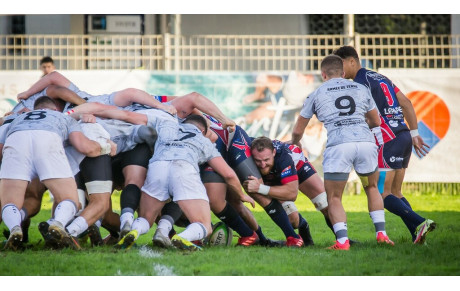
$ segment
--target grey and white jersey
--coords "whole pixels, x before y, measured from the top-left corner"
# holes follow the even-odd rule
[[[305,118],[311,118],[315,113],[319,121],[324,122],[324,125],[327,130],[327,142],[326,147],[328,147],[343,143],[354,142],[375,142],[372,134],[365,119],[365,114],[376,107],[368,88],[355,82],[341,78],[333,78],[323,83],[321,86],[308,96],[303,105],[300,115]]]
[[[61,137],[63,141],[67,140],[70,133],[76,131],[82,131],[80,126],[77,121],[69,116],[57,111],[44,109],[36,110],[24,113],[15,118],[10,127],[7,133],[7,137],[8,136],[17,131],[32,130],[42,130],[49,131],[53,132],[57,134]]]
[[[213,158],[221,156],[213,143],[203,135],[201,131],[193,124],[178,124],[176,128],[176,139],[171,139],[174,128],[163,126],[162,131],[158,131],[159,135],[155,145],[155,149],[153,157],[149,162],[179,160],[183,160],[191,164],[199,173],[199,169],[198,165],[206,162]],[[165,130],[172,131],[165,135]]]
[[[17,104],[15,106],[12,110],[12,112],[16,113],[25,108],[30,109],[28,110],[33,110],[35,101],[39,98],[43,96],[47,96],[46,93],[47,88],[45,88],[45,89],[29,97],[30,98],[19,100],[21,101]]]
[[[123,152],[133,149],[137,144],[135,140],[135,136],[136,132],[135,131],[138,126],[131,123],[115,119],[105,119],[97,118],[97,123],[101,125],[110,135],[110,139],[117,144],[117,154]]]
[[[14,113],[12,114],[7,116],[2,119],[4,119],[3,123],[0,127],[0,144],[4,144],[6,140],[7,133],[14,119],[20,115],[16,113]]]

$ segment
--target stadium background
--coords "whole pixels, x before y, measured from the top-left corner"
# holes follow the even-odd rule
[[[431,154],[421,160],[413,155],[404,186],[414,191],[460,194],[460,167],[453,157],[459,154],[460,131],[453,125],[460,121],[460,102],[457,97],[460,75],[460,15],[437,14],[433,15],[241,15],[75,15],[4,15],[0,17],[0,110],[5,113],[16,103],[15,96],[25,90],[39,78],[39,61],[44,55],[54,57],[56,68],[83,90],[93,94],[103,94],[129,87],[135,87],[157,95],[180,95],[193,91],[200,92],[218,104],[226,114],[238,121],[252,135],[264,134],[274,138],[286,139],[304,98],[321,83],[318,66],[322,58],[341,45],[350,44],[357,48],[364,66],[381,72],[391,79],[411,98],[417,113],[421,135],[432,147]],[[286,80],[280,93],[267,98],[266,114],[273,116],[249,121],[246,116],[258,108],[262,103],[241,104],[244,97],[254,92],[257,77],[263,75],[279,76]],[[306,132],[306,149],[315,166],[321,171],[321,152],[326,137],[322,126],[309,128]],[[361,187],[357,186],[353,191],[359,192]]]

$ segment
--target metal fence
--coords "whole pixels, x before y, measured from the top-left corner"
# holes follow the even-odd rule
[[[352,38],[342,35],[267,36],[217,35],[183,36],[166,34],[141,36],[123,35],[0,35],[0,70],[37,70],[40,59],[44,56],[51,56],[59,70],[128,69],[199,71],[289,71],[293,70],[302,72],[318,70],[321,59],[329,54],[335,49],[345,44],[351,44],[356,47],[365,66],[373,69],[384,68],[456,68],[460,66],[460,35],[356,35]]]

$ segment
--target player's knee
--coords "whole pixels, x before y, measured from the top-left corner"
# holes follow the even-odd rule
[[[312,199],[311,200],[311,201],[314,205],[317,211],[322,211],[328,207],[327,195],[326,192],[323,192],[321,193]]]

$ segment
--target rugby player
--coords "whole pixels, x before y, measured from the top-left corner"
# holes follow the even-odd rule
[[[3,146],[3,153],[2,166],[0,170],[0,196],[2,207],[2,219],[11,232],[5,248],[14,250],[21,246],[23,236],[21,228],[21,215],[19,210],[22,206],[27,185],[37,175],[40,180],[54,195],[57,206],[53,215],[53,221],[49,228],[47,238],[55,243],[74,248],[78,247],[63,227],[74,217],[78,209],[78,197],[76,184],[67,159],[64,153],[63,142],[68,141],[80,152],[88,156],[95,157],[105,153],[112,148],[102,148],[98,142],[92,141],[84,136],[78,123],[73,119],[57,111],[57,107],[52,99],[48,97],[42,97],[36,100],[33,111],[19,116],[15,118],[6,134],[6,140],[0,142]]]
[[[146,180],[142,190],[141,200],[139,210],[139,217],[134,221],[131,231],[117,244],[117,248],[129,248],[140,235],[148,232],[166,202],[170,198],[177,202],[188,219],[192,223],[182,232],[172,237],[171,241],[174,246],[183,249],[196,250],[200,248],[190,242],[205,238],[211,231],[211,220],[209,204],[205,189],[200,179],[198,164],[207,162],[225,179],[227,183],[239,196],[242,201],[250,202],[254,207],[254,200],[242,192],[238,179],[234,171],[226,164],[213,144],[204,136],[207,132],[207,124],[205,119],[198,115],[189,115],[180,126],[175,119],[170,116],[158,117],[154,127],[159,136],[155,145],[155,153],[150,161]]]
[[[380,125],[380,119],[374,102],[367,88],[360,84],[344,79],[343,63],[341,58],[333,54],[324,58],[321,63],[321,75],[324,82],[320,87],[307,97],[294,127],[292,135],[292,144],[298,144],[309,121],[315,113],[326,128],[328,136],[323,163],[325,186],[329,208],[328,212],[337,238],[336,242],[330,249],[346,250],[350,249],[346,220],[346,214],[341,201],[343,192],[352,166],[360,177],[367,195],[369,213],[374,224],[378,243],[394,244],[388,237],[385,230],[385,219],[382,198],[377,189],[378,172],[377,167],[377,145],[370,129]]]
[[[411,205],[402,193],[402,185],[411,154],[412,146],[419,157],[423,157],[428,153],[429,147],[418,133],[417,117],[411,102],[391,80],[376,72],[362,68],[356,50],[350,46],[344,46],[332,52],[343,59],[344,64],[345,78],[349,78],[367,87],[370,91],[380,113],[381,126],[374,131],[381,144],[378,151],[379,167],[381,179],[378,184],[384,184],[381,190],[385,208],[396,215],[400,216],[411,234],[414,243],[423,244],[426,238],[427,233],[435,229],[436,224],[433,220],[425,218],[413,211]],[[408,126],[404,121],[407,120]]]

